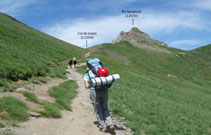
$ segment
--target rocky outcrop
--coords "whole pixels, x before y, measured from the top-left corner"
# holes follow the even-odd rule
[[[127,34],[123,31],[121,31],[116,40],[113,40],[113,43],[117,43],[121,41],[123,38],[124,40],[124,38],[126,35]]]
[[[121,31],[116,40],[113,40],[112,44],[113,43],[119,43],[121,41],[127,41],[131,43],[131,44],[140,48],[144,48],[149,49],[154,51],[167,52],[168,52],[168,50],[162,47],[169,47],[165,43],[158,40],[151,39],[149,35],[139,30],[138,28],[134,27],[128,32]]]
[[[137,40],[145,38],[146,39],[150,39],[150,36],[147,34],[139,30],[138,28],[134,27],[128,32],[121,31],[116,40],[113,40],[113,43],[117,43],[123,40],[131,40],[132,39]]]

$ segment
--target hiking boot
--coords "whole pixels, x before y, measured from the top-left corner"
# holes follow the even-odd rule
[[[104,133],[107,133],[107,130],[103,128],[100,128],[100,131]]]
[[[108,129],[110,132],[114,132],[115,130],[115,126],[114,125],[110,125],[109,127],[108,125]]]

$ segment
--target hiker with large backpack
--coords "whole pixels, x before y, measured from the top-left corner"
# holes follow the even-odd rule
[[[90,88],[90,98],[93,104],[96,114],[99,125],[100,130],[104,132],[105,132],[108,130],[113,131],[115,130],[114,126],[114,122],[112,121],[110,113],[108,109],[108,88],[110,88],[112,84],[112,82],[110,83],[102,85],[94,86],[91,80],[92,80],[97,77],[106,77],[109,75],[109,71],[105,68],[103,66],[102,62],[97,58],[92,58],[87,61],[87,71],[85,75],[84,74],[85,88]]]

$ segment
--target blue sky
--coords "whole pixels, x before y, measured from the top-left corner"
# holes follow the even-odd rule
[[[85,47],[85,40],[81,40],[77,32],[98,32],[94,39],[88,39],[88,46],[98,45],[104,43],[109,43],[116,38],[120,31],[128,31],[133,27],[137,27],[142,31],[149,34],[153,38],[164,42],[173,47],[188,50],[203,46],[211,43],[211,0],[179,0],[175,1],[171,0],[107,0],[105,1],[97,0],[27,0],[0,0],[0,12],[6,13],[16,18],[26,24],[41,31],[65,41],[81,47]],[[142,12],[138,18],[134,18],[136,24],[132,25],[132,18],[125,18],[121,11],[123,10],[141,10]]]

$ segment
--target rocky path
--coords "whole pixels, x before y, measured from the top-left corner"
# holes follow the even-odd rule
[[[112,133],[105,133],[101,132],[95,123],[96,123],[96,117],[91,104],[90,103],[89,94],[89,90],[84,88],[83,76],[74,69],[68,69],[69,74],[67,74],[68,80],[75,80],[79,86],[78,91],[78,95],[73,99],[71,104],[72,108],[72,111],[68,111],[64,110],[62,112],[62,118],[57,119],[40,117],[41,118],[30,117],[30,120],[26,122],[21,123],[17,128],[12,129],[15,135],[109,135]],[[117,128],[114,134],[119,135],[132,135],[132,131],[123,125],[118,121],[114,119],[115,122],[117,126],[116,128]],[[47,85],[46,89],[49,89],[49,85]]]

